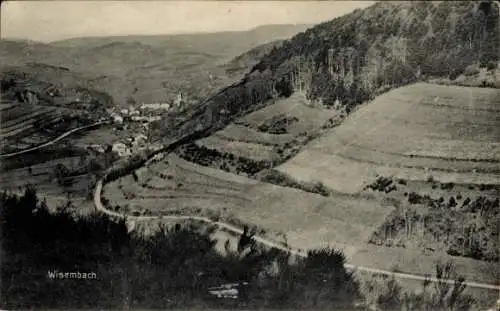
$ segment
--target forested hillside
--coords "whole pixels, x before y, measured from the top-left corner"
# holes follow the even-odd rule
[[[261,60],[252,71],[262,72],[269,69],[275,77],[294,68],[310,98],[324,100],[326,104],[332,104],[337,98],[349,108],[381,88],[398,86],[418,79],[437,76],[454,78],[463,73],[469,66],[490,67],[497,66],[499,54],[498,9],[496,3],[482,3],[471,1],[444,1],[437,3],[421,1],[403,3],[380,2],[365,10],[359,10],[351,14],[317,26],[295,36],[292,40],[285,42],[281,49],[275,49]]]
[[[256,105],[278,96],[287,96],[298,89],[306,93],[309,99],[327,105],[341,104],[348,110],[381,92],[416,81],[436,77],[454,78],[472,68],[485,67],[491,69],[498,67],[499,53],[498,2],[456,1],[429,2],[425,1],[407,2],[379,2],[364,10],[357,10],[352,13],[318,25],[303,32],[284,42],[261,59],[241,82],[228,87],[203,103],[188,116],[180,120],[168,120],[162,127],[162,137],[166,130],[176,136],[202,130],[212,130],[228,123],[236,117],[255,109]],[[178,127],[176,132],[169,131],[172,125]]]

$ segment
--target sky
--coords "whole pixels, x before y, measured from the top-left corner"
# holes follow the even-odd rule
[[[67,0],[63,1],[2,1],[1,10],[1,38],[9,38],[26,39],[44,42],[48,42],[75,37],[123,35],[146,35],[248,30],[264,24],[316,24],[348,13],[358,8],[365,8],[375,1],[179,1],[81,1]]]

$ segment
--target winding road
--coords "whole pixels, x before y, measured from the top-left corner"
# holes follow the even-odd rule
[[[7,158],[19,155],[30,152],[50,146],[71,135],[82,130],[88,129],[94,127],[101,125],[108,124],[112,121],[106,120],[108,121],[102,121],[94,123],[84,126],[76,128],[66,132],[55,138],[54,139],[40,145],[19,151],[5,154],[0,154],[0,158]]]
[[[230,224],[213,220],[205,217],[197,216],[126,216],[122,214],[108,210],[104,206],[101,201],[101,197],[104,179],[102,179],[97,182],[94,194],[94,204],[97,210],[112,217],[125,218],[128,220],[143,221],[164,219],[167,220],[190,220],[199,221],[218,226],[218,227],[237,234],[242,234],[243,230]],[[378,269],[360,266],[356,266],[349,264],[345,264],[345,269],[360,271],[375,274],[390,276],[394,276],[395,278],[418,281],[443,282],[449,284],[455,284],[455,280],[449,279],[442,280],[437,278],[405,273],[401,273]],[[259,236],[253,236],[255,241],[263,245],[281,250],[300,257],[307,257],[306,253],[292,248],[288,248],[280,244]],[[473,282],[464,282],[468,287],[475,288],[494,290],[500,291],[500,286],[489,284]]]

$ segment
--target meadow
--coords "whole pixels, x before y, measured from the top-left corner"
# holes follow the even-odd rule
[[[352,193],[360,192],[364,185],[375,180],[377,175],[391,176],[412,180],[426,180],[431,177],[444,182],[471,183],[500,183],[498,165],[500,161],[500,120],[497,116],[500,99],[500,90],[494,89],[457,87],[418,83],[391,91],[375,99],[372,103],[364,105],[351,115],[338,127],[332,129],[330,133],[310,143],[297,155],[277,169],[299,180],[310,181],[319,181],[336,190]]]
[[[352,249],[353,245],[366,243],[372,232],[393,209],[368,199],[343,197],[324,197],[320,195],[264,183],[251,179],[191,163],[171,154],[164,161],[153,163],[146,167],[136,170],[135,174],[125,176],[106,185],[104,189],[104,196],[112,208],[118,205],[126,212],[156,215],[170,214],[174,211],[212,216],[229,221],[241,221],[261,228],[275,238],[282,240],[285,234],[289,245],[299,248],[306,249],[318,246],[332,245]]]
[[[208,137],[196,141],[194,145],[215,151],[219,156],[207,165],[217,168],[222,168],[231,172],[236,172],[231,169],[232,163],[226,163],[224,157],[231,157],[231,159],[247,160],[256,163],[256,168],[244,173],[254,175],[255,171],[259,171],[260,164],[265,163],[269,165],[282,162],[294,154],[304,145],[306,141],[318,135],[319,132],[339,119],[339,112],[335,110],[311,106],[303,94],[296,93],[288,98],[269,101],[267,106],[241,117],[221,130]],[[196,161],[196,157],[187,158],[205,166],[207,161]],[[203,150],[197,150],[201,157],[208,158],[203,155]]]
[[[36,164],[9,170],[2,170],[0,176],[0,191],[5,191],[13,193],[23,193],[25,187],[29,185],[34,186],[40,195],[40,199],[46,200],[47,204],[52,208],[60,207],[65,205],[70,201],[78,212],[88,212],[92,210],[93,206],[91,201],[87,199],[89,193],[93,192],[93,183],[96,177],[91,174],[81,174],[70,176],[64,178],[65,186],[61,185],[58,181],[55,173],[57,165],[63,165],[71,170],[77,170],[82,164],[82,156],[71,156],[65,157],[61,156],[47,161],[38,161]]]

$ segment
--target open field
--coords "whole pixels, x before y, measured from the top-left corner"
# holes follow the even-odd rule
[[[257,161],[272,161],[274,158],[274,150],[272,146],[264,145],[258,143],[244,142],[232,140],[227,140],[218,136],[209,136],[211,137],[204,138],[196,142],[197,145],[203,146],[209,149],[217,150],[218,152],[223,153],[231,154],[237,157],[241,157]]]
[[[334,110],[317,108],[316,107],[308,106],[304,97],[298,93],[295,93],[288,98],[277,100],[275,103],[264,108],[249,114],[235,121],[235,124],[242,125],[255,129],[261,127],[274,118],[276,119],[280,117],[296,118],[296,121],[286,122],[284,127],[289,134],[296,136],[302,133],[309,132],[316,130],[328,121],[328,120],[337,116],[338,112]]]
[[[98,128],[92,129],[84,132],[78,133],[71,135],[71,144],[77,147],[86,148],[87,146],[96,144],[103,145],[111,145],[124,137],[129,137],[131,131],[117,131],[113,125],[103,125]]]
[[[318,133],[326,127],[332,127],[340,118],[339,113],[335,110],[309,106],[307,100],[299,93],[295,93],[291,97],[274,101],[268,106],[244,116],[211,136],[198,140],[187,150],[180,151],[181,157],[199,164],[222,169],[229,172],[251,176],[275,163],[281,163],[295,154],[309,140],[319,135]]]
[[[0,191],[7,191],[17,193],[22,193],[27,185],[31,185],[35,187],[40,198],[45,199],[48,205],[53,208],[66,204],[70,200],[75,207],[80,211],[83,207],[90,212],[92,205],[91,201],[85,199],[89,191],[93,190],[92,178],[90,175],[84,174],[68,177],[68,186],[62,186],[58,184],[55,175],[55,167],[59,164],[65,165],[66,167],[76,169],[81,161],[81,157],[65,157],[44,162],[30,166],[1,172],[0,177]]]
[[[133,205],[154,215],[164,213],[168,214],[175,210],[185,210],[205,214],[218,215],[223,218],[242,220],[274,233],[285,233],[289,244],[295,247],[306,249],[333,244],[340,247],[366,243],[369,236],[374,229],[393,209],[370,200],[344,197],[324,197],[319,195],[263,183],[250,179],[190,163],[181,159],[174,155],[170,155],[165,162],[153,163],[136,171],[137,181],[130,175],[106,185],[104,189],[106,199],[110,201],[110,206],[126,206],[131,201]]]
[[[227,126],[227,127],[220,131],[215,133],[212,137],[216,137],[230,141],[236,141],[248,143],[252,143],[271,146],[276,145],[282,145],[292,141],[294,136],[291,134],[273,134],[259,131],[250,127],[246,127],[242,125],[232,124]]]
[[[320,181],[335,190],[352,193],[359,192],[365,184],[374,181],[377,175],[390,176],[411,180],[426,180],[431,176],[438,181],[462,183],[500,183],[500,176],[498,168],[500,161],[500,91],[495,89],[484,89],[434,85],[420,83],[394,90],[377,98],[374,102],[361,108],[351,115],[339,127],[332,129],[331,133],[310,143],[296,156],[277,169],[299,180],[310,181]]]
[[[267,235],[282,241],[281,234],[285,233],[287,244],[297,249],[310,249],[329,245],[345,250],[349,263],[399,272],[410,272],[419,275],[433,274],[437,260],[451,260],[456,264],[458,273],[465,276],[468,281],[478,281],[494,283],[497,278],[495,264],[438,253],[425,253],[419,250],[414,250],[371,245],[366,243],[371,230],[395,209],[391,206],[382,204],[372,199],[348,196],[323,197],[298,190],[280,187],[186,162],[174,155],[169,155],[164,161],[152,164],[136,171],[137,181],[130,175],[105,185],[104,196],[112,207],[118,204],[122,206],[133,205],[130,209],[121,211],[128,213],[138,211],[140,215],[144,209],[150,210],[148,215],[168,215],[182,213],[198,215],[217,215],[220,220],[228,222],[240,220],[265,230]],[[133,198],[127,196],[135,194]]]

